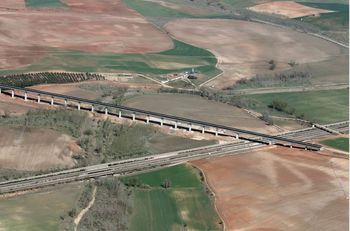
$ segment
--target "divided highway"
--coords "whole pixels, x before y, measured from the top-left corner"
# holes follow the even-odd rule
[[[57,172],[30,177],[17,179],[8,181],[0,182],[0,194],[9,193],[18,191],[29,190],[58,184],[84,180],[111,175],[129,175],[162,167],[174,165],[188,161],[208,157],[228,154],[232,155],[237,154],[241,154],[251,150],[265,146],[265,144],[249,141],[240,141],[235,143],[213,145],[204,147],[186,150],[155,155],[107,163]],[[278,137],[292,137],[297,140],[307,140],[330,134],[325,131],[317,128],[307,128],[278,135]],[[347,134],[349,130],[349,124],[348,120],[343,122],[327,125],[324,126]]]

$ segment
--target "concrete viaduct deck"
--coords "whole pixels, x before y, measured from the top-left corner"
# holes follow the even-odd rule
[[[229,136],[240,139],[272,145],[272,144],[293,147],[302,148],[317,151],[323,147],[320,145],[277,136],[269,135],[253,131],[240,129],[207,122],[160,113],[134,108],[99,102],[97,101],[59,94],[27,88],[14,87],[0,84],[0,94],[5,94],[10,96],[13,98],[21,98],[25,101],[35,101],[38,103],[47,103],[51,105],[63,106],[67,108],[74,108],[78,110],[82,110],[114,116],[121,118],[127,118],[136,121],[143,121],[148,124],[151,123],[155,124],[171,126],[175,129],[185,129],[189,131],[197,131],[203,133],[210,133],[219,136]]]

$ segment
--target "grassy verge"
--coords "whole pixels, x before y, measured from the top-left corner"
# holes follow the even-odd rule
[[[68,219],[68,213],[74,207],[82,192],[83,188],[81,184],[70,184],[58,186],[53,189],[43,190],[37,193],[30,193],[11,198],[0,199],[0,226],[1,230],[15,230],[38,231],[48,231],[46,230],[54,231],[63,230],[61,225],[70,225],[65,223]]]
[[[349,138],[337,138],[335,139],[329,139],[321,141],[322,144],[329,146],[333,148],[348,152],[349,152]]]
[[[58,0],[25,0],[26,7],[40,8],[41,7],[54,7],[52,8],[59,7],[66,7],[66,6],[62,1]]]
[[[349,5],[347,4],[334,3],[306,2],[299,2],[302,4],[311,7],[323,9],[328,10],[335,11],[335,12],[320,14],[321,15],[317,17],[311,16],[307,16],[300,18],[298,18],[298,20],[302,19],[304,21],[310,23],[319,27],[320,29],[325,30],[341,30],[348,31],[349,23]]]
[[[249,108],[259,112],[268,112],[274,115],[287,115],[287,111],[294,116],[297,116],[313,122],[324,123],[328,123],[346,120],[348,117],[348,100],[349,96],[348,89],[343,89],[341,90],[309,91],[307,92],[283,93],[260,94],[256,95],[251,95],[244,97],[249,101],[248,106]],[[275,110],[269,106],[272,105],[278,100],[278,104],[282,104],[282,106],[276,105]]]
[[[213,203],[208,194],[202,185],[199,173],[191,167],[186,165],[180,165],[152,172],[129,177],[122,178],[123,182],[130,187],[133,187],[133,201],[134,199],[133,213],[130,219],[130,230],[179,230],[183,229],[194,230],[221,230],[220,221],[213,207]]]

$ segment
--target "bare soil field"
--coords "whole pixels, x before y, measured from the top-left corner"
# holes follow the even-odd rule
[[[25,7],[25,0],[1,0],[0,5],[0,10],[1,8],[12,9],[24,9]]]
[[[224,221],[227,230],[335,230],[349,230],[348,217],[349,208],[347,196],[349,192],[348,175],[348,159],[335,158],[311,152],[294,149],[276,148],[272,149],[265,149],[245,154],[193,161],[192,164],[198,167],[204,172],[207,181],[216,196],[216,206],[221,217]]]
[[[135,11],[129,9],[121,1],[103,1],[91,0],[87,1],[77,0],[67,0],[66,3],[72,6],[72,10],[34,10],[30,9],[15,11],[0,10],[0,19],[1,23],[0,34],[0,52],[1,56],[0,63],[0,68],[14,68],[24,66],[32,63],[43,57],[49,52],[62,52],[62,50],[71,50],[92,52],[117,53],[142,53],[163,51],[172,48],[173,44],[169,37],[149,23],[140,15]],[[107,13],[102,14],[106,9],[108,9]]]
[[[316,16],[322,13],[326,13],[333,12],[333,11],[315,8],[306,6],[293,1],[272,1],[274,2],[270,2],[256,5],[248,8],[250,10],[257,12],[281,15],[290,18],[294,18],[312,15]]]
[[[207,9],[196,6],[194,6],[187,4],[181,3],[183,2],[177,3],[167,1],[159,0],[144,0],[147,1],[157,3],[161,5],[162,6],[172,9],[182,12],[187,13],[193,15],[199,15],[197,16],[203,15],[207,15],[211,13],[211,11]]]
[[[224,71],[223,75],[213,81],[208,83],[209,86],[220,88],[231,85],[241,78],[248,78],[257,74],[270,73],[290,68],[289,62],[294,61],[299,64],[322,61],[341,54],[344,51],[336,45],[318,38],[294,31],[278,27],[251,22],[235,20],[217,19],[180,19],[169,22],[165,25],[165,29],[169,32],[177,39],[209,50],[217,56],[218,60],[218,67]],[[269,60],[274,60],[275,66],[274,70],[270,70]]]
[[[120,16],[125,16],[127,17],[134,16],[138,17],[136,12],[134,10],[127,8],[121,0],[88,0],[62,0],[62,2],[69,6],[72,10],[77,11],[82,11],[87,12],[108,14],[109,13],[114,14]]]
[[[8,96],[0,95],[0,116],[5,115],[15,116],[22,115],[29,111],[30,110],[34,110],[38,108],[49,108],[49,106],[44,104],[40,104],[29,102],[25,102],[22,100],[17,98],[13,99],[12,98]]]
[[[82,98],[93,100],[94,100],[102,95],[101,94],[96,92],[91,91],[79,88],[79,85],[83,83],[71,83],[73,84],[51,84],[39,85],[31,87],[33,89],[45,91],[60,94]],[[97,84],[97,81],[92,82],[96,84]],[[89,81],[85,82],[84,83],[89,83],[87,82]]]
[[[198,96],[182,95],[178,94],[157,94],[153,95],[143,95],[134,97],[125,101],[124,105],[141,109],[173,115],[205,121],[236,127],[247,129],[253,129],[257,131],[273,133],[276,132],[276,128],[271,126],[267,126],[264,122],[254,117],[253,117],[243,110],[226,104],[207,100]]]
[[[80,152],[80,148],[71,137],[59,133],[51,130],[45,129],[19,128],[13,127],[1,126],[0,147],[1,145],[0,154],[0,168],[12,169],[30,171],[39,170],[43,170],[61,167],[74,167],[75,162],[71,155]]]

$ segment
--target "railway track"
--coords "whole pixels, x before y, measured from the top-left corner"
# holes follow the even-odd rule
[[[125,160],[78,168],[30,177],[23,178],[0,182],[0,194],[33,189],[38,188],[76,181],[80,181],[90,179],[111,175],[129,175],[141,172],[181,163],[191,160],[214,156],[218,156],[228,154],[232,155],[239,154],[258,148],[266,146],[265,142],[239,141],[238,142],[225,144],[220,144],[191,149],[155,155]],[[281,137],[291,137],[297,140],[302,140],[316,138],[330,134],[325,131],[318,128],[307,128],[277,135]],[[336,124],[324,125],[330,128],[344,133],[348,133],[349,127],[349,121],[344,121]]]
[[[146,123],[160,123],[161,126],[166,125],[174,126],[175,129],[180,128],[188,130],[212,133],[219,135],[219,130],[227,135],[233,136],[238,139],[264,142],[267,144],[288,144],[298,148],[300,147],[316,151],[320,150],[322,146],[320,145],[296,140],[284,137],[265,134],[259,132],[221,125],[193,119],[181,117],[145,110],[107,103],[60,94],[43,91],[27,88],[22,88],[0,84],[0,94],[9,95],[13,98],[17,97],[22,98],[26,101],[32,100],[37,100],[38,103],[48,103],[52,106],[56,105],[75,108],[78,110],[90,110],[96,113],[117,116],[120,118],[129,118],[133,120],[146,120]],[[63,100],[65,103],[59,103],[56,99]],[[44,96],[50,98],[50,101],[44,100]],[[73,102],[77,105],[71,105],[67,102]],[[37,95],[37,99],[30,96],[31,95]],[[89,104],[88,108],[85,107]],[[104,109],[98,109],[99,107]]]

